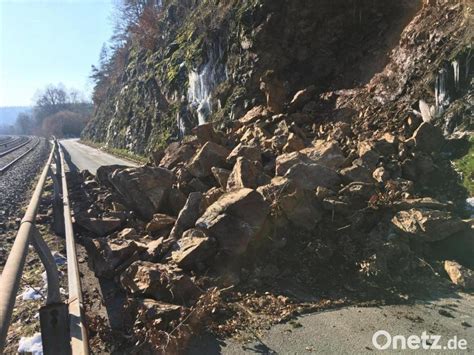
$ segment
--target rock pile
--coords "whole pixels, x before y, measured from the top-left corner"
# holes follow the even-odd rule
[[[426,90],[420,88],[425,82],[419,79],[428,64],[433,71],[432,57],[437,53],[449,53],[448,29],[443,28],[439,42],[425,40],[421,51],[418,43],[436,19],[441,27],[443,12],[429,8],[405,31],[389,65],[364,88],[322,93],[312,85],[304,88],[288,98],[281,83],[272,75],[261,78],[261,88],[267,102],[251,108],[222,133],[209,122],[194,128],[193,135],[153,153],[152,163],[136,168],[116,166],[98,168],[96,178],[83,172],[75,208],[75,221],[89,251],[90,261],[97,275],[115,279],[132,300],[130,308],[135,320],[134,329],[151,329],[171,333],[191,314],[197,314],[217,288],[235,288],[235,294],[284,280],[313,286],[343,278],[343,283],[369,277],[381,282],[397,283],[421,270],[421,260],[470,260],[445,246],[453,245],[473,256],[473,222],[462,219],[466,196],[450,163],[454,147],[464,146],[463,139],[444,137],[441,127],[412,109]],[[472,287],[472,266],[447,261],[444,267],[453,282],[461,287]],[[285,296],[279,295],[276,302],[282,307],[289,305]],[[216,317],[229,316],[209,307]],[[158,337],[154,334],[143,341],[151,342]],[[457,9],[447,12],[455,17]]]
[[[179,144],[175,143],[155,155],[155,163],[136,168],[117,167],[99,167],[96,178],[84,172],[85,180],[82,185],[89,197],[89,205],[76,204],[75,223],[90,234],[86,242],[92,266],[98,276],[116,279],[138,307],[134,312],[157,319],[158,329],[165,331],[212,286],[235,284],[264,277],[283,278],[287,267],[265,257],[303,243],[304,257],[295,264],[359,266],[361,274],[391,278],[416,269],[415,254],[425,256],[433,243],[451,238],[470,230],[471,226],[456,215],[455,205],[447,201],[442,202],[427,194],[426,184],[436,184],[431,178],[444,158],[440,152],[446,143],[439,129],[424,121],[408,137],[392,132],[376,134],[369,139],[359,140],[348,123],[341,121],[316,125],[304,108],[322,100],[309,88],[296,94],[284,113],[272,114],[269,109],[257,107],[251,110],[225,135],[215,131],[209,122],[195,129],[196,138]],[[447,263],[446,269],[455,283],[465,286],[468,272]],[[214,280],[203,285],[204,274]]]

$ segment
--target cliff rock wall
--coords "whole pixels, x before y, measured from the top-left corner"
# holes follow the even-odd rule
[[[145,48],[136,40],[128,44],[125,68],[120,78],[107,88],[105,99],[96,103],[94,117],[83,134],[84,138],[140,153],[147,153],[189,134],[194,126],[210,120],[222,127],[239,118],[255,105],[265,103],[265,90],[272,90],[278,93],[273,111],[280,111],[279,107],[289,100],[295,92],[313,84],[318,92],[358,87],[365,84],[388,63],[388,53],[397,43],[403,29],[421,8],[420,1],[326,0],[251,0],[247,1],[229,0],[173,0],[163,2],[158,26],[161,36],[160,42],[153,50]]]

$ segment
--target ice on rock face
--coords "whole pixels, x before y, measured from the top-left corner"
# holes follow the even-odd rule
[[[211,68],[211,62],[207,62],[199,72],[191,70],[189,74],[189,80],[188,99],[191,105],[197,112],[199,125],[206,123],[207,118],[211,111],[210,101],[211,97],[210,92],[214,85],[214,80]]]
[[[436,105],[436,110],[437,114],[442,114],[444,111],[444,107],[449,103],[449,99],[447,91],[447,83],[448,71],[444,68],[440,70],[436,79],[435,93]]]
[[[459,85],[460,69],[459,62],[456,60],[455,59],[452,63],[453,70],[454,74],[454,84],[456,89],[459,89]]]
[[[227,78],[227,74],[225,66],[220,61],[223,52],[220,46],[214,46],[208,51],[207,62],[196,69],[190,70],[188,77],[188,101],[191,108],[196,111],[199,125],[206,123],[209,116],[212,112],[211,101],[211,94],[214,89],[219,83]]]
[[[180,136],[181,137],[185,136],[186,130],[183,119],[182,119],[180,114],[178,111],[177,116],[177,125]]]
[[[43,349],[42,342],[41,333],[36,333],[31,337],[24,337],[20,338],[18,349],[18,353],[30,353],[34,355],[43,355]]]

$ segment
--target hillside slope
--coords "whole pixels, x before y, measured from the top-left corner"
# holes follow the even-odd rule
[[[317,94],[335,90],[363,88],[359,96],[373,113],[390,102],[397,106],[401,96],[407,96],[404,107],[395,110],[405,116],[420,97],[434,103],[434,78],[442,63],[463,50],[468,42],[467,26],[468,2],[440,1],[438,5],[422,5],[420,1],[317,1],[300,0],[291,2],[280,0],[224,1],[206,0],[202,1],[172,0],[163,3],[156,26],[160,30],[161,40],[150,47],[137,40],[128,41],[124,73],[107,87],[106,94],[96,105],[95,116],[83,134],[84,138],[119,148],[125,148],[140,154],[152,152],[157,148],[190,133],[199,122],[212,121],[219,127],[229,126],[229,122],[239,118],[255,105],[265,103],[265,90],[259,90],[265,85],[278,94],[272,111],[280,111],[298,90],[313,84]],[[316,121],[326,117],[327,108],[315,107],[307,108]]]

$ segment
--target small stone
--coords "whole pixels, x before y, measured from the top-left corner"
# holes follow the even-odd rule
[[[454,261],[446,260],[444,264],[444,268],[453,283],[466,289],[474,289],[474,271],[467,268]]]

